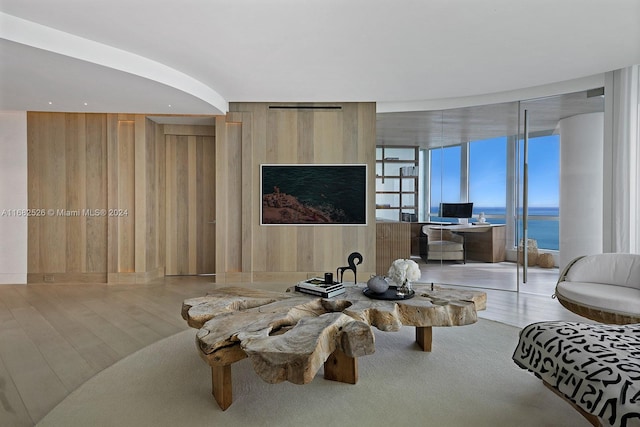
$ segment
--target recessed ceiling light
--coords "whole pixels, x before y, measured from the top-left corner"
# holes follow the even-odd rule
[[[170,108],[173,106],[170,104],[168,104],[168,107]]]
[[[54,103],[51,101],[49,101],[48,104],[51,105]]]
[[[84,105],[86,106],[89,104],[86,102],[84,102]]]

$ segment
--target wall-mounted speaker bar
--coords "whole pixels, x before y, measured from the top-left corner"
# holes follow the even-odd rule
[[[587,98],[598,97],[604,96],[605,92],[604,91],[604,87],[600,87],[595,89],[587,90]]]

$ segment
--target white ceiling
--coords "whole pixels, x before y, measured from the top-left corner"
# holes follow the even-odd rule
[[[459,144],[464,142],[490,139],[498,137],[522,134],[525,109],[530,117],[528,131],[530,136],[543,136],[556,132],[559,120],[581,114],[604,112],[604,97],[585,90],[517,102],[506,102],[431,111],[414,111],[377,114],[377,145],[408,146],[418,146],[428,148]]]
[[[256,101],[276,102],[375,101],[380,109],[426,101],[496,93],[582,78],[640,63],[640,0],[231,0],[0,0],[0,110],[132,112],[158,114],[224,114],[229,102]]]

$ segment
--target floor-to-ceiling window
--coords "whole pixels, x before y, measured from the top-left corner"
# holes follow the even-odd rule
[[[508,138],[506,136],[485,140],[473,141],[461,145],[432,149],[430,156],[430,188],[427,192],[430,196],[430,220],[435,221],[448,221],[438,216],[439,201],[446,202],[474,202],[473,213],[475,219],[481,214],[492,224],[504,224],[508,221],[507,206],[511,197],[507,191],[507,164],[516,160],[508,158],[507,151]],[[529,229],[528,238],[535,240],[539,249],[557,251],[559,247],[559,135],[549,135],[529,139]],[[522,212],[520,208],[516,223],[521,226]],[[513,247],[518,246],[517,235],[510,241]],[[468,188],[468,194],[464,194],[463,188]],[[468,170],[461,170],[467,164]],[[468,158],[464,157],[468,151]]]
[[[488,222],[498,224],[505,224],[506,220],[507,190],[507,137],[502,137],[469,142],[469,171],[468,175],[469,201],[474,203],[474,213],[477,217],[482,213]]]
[[[470,202],[474,203],[473,220],[483,213],[489,223],[506,225],[506,260],[516,262],[518,245],[523,237],[523,172],[522,168],[523,142],[522,111],[527,110],[532,118],[528,132],[528,179],[527,238],[536,240],[540,252],[550,252],[557,261],[560,242],[559,218],[560,194],[560,129],[558,125],[562,119],[578,115],[604,111],[603,97],[594,97],[584,91],[522,101],[434,111],[413,112],[405,114],[393,113],[378,115],[378,144],[414,145],[420,148],[419,167],[420,172],[419,185],[418,219],[422,222],[434,221],[451,222],[456,220],[437,216],[441,202]],[[470,264],[468,268],[477,268],[476,264]]]
[[[518,198],[522,193],[521,180],[514,185],[509,185],[509,166],[519,163],[522,150],[515,149],[517,138],[512,135],[482,140],[472,141],[456,145],[431,149],[425,157],[430,159],[429,163],[423,165],[430,175],[428,194],[431,208],[429,222],[457,222],[449,218],[441,217],[438,212],[439,202],[473,202],[473,223],[483,216],[489,224],[511,224],[505,247],[513,253],[508,259],[513,260],[517,259],[516,249],[521,245],[522,205]],[[529,139],[529,177],[528,238],[540,251],[555,252],[559,247],[559,135],[549,135]],[[516,285],[522,281],[521,275],[516,275],[512,290],[521,289]]]
[[[428,192],[430,211],[430,221],[441,221],[446,220],[439,216],[439,207],[441,202],[462,202],[467,200],[461,200],[461,181],[462,167],[461,154],[463,150],[461,145],[457,145],[436,149],[432,149],[430,155],[430,165],[423,165],[428,167],[430,178],[430,187]]]

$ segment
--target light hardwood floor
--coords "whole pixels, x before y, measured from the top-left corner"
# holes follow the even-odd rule
[[[0,426],[32,426],[77,387],[105,368],[150,344],[189,328],[180,314],[183,299],[205,295],[209,291],[226,285],[214,283],[212,277],[166,277],[146,285],[88,285],[68,284],[0,285]],[[479,313],[480,317],[498,321],[520,327],[533,322],[547,320],[586,320],[569,312],[551,297],[558,270],[531,269],[527,286],[518,293],[502,289],[514,289],[515,268],[513,263],[485,264],[460,264],[426,265],[420,262],[423,273],[421,281],[484,287],[488,295],[488,309]],[[275,283],[254,283],[245,285],[274,290],[283,290],[291,284]]]

